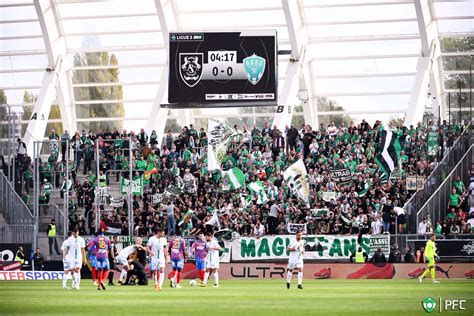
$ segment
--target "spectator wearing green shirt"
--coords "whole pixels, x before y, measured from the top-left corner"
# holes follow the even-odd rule
[[[450,220],[451,218],[456,219],[456,213],[454,208],[451,208],[450,212],[446,215],[446,219]]]
[[[456,179],[453,183],[453,188],[455,188],[457,193],[457,194],[462,195],[464,193],[465,189],[464,183],[461,181],[461,177],[459,176],[458,175]]]
[[[452,193],[449,195],[449,199],[448,208],[452,208],[456,209],[457,208],[461,205],[462,199],[462,198],[457,192],[456,188],[453,187],[452,189]]]

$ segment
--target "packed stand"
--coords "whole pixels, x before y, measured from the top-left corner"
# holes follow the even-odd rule
[[[165,227],[167,235],[179,229],[185,234],[195,235],[201,232],[219,229],[234,231],[243,236],[257,236],[288,233],[289,224],[306,224],[307,234],[374,234],[406,232],[406,214],[400,210],[414,191],[407,191],[406,175],[428,176],[465,127],[443,123],[438,129],[431,121],[426,127],[420,123],[415,127],[406,128],[388,127],[406,135],[399,165],[390,178],[384,179],[374,159],[379,152],[381,133],[386,128],[378,120],[372,127],[363,119],[360,124],[340,125],[331,124],[314,129],[308,125],[288,127],[282,132],[266,123],[261,127],[241,127],[242,136],[230,143],[222,170],[237,167],[245,173],[245,185],[237,190],[229,189],[229,183],[219,170],[207,171],[207,134],[203,128],[183,127],[181,133],[177,136],[168,131],[159,149],[156,131],[147,136],[143,129],[138,133],[115,130],[80,132],[71,135],[66,131],[60,136],[54,130],[49,134],[51,156],[41,163],[40,173],[41,189],[40,204],[47,205],[54,190],[59,190],[62,198],[69,186],[69,210],[70,228],[78,227],[82,234],[95,232],[95,202],[100,204],[102,228],[127,236],[129,223],[127,198],[106,194],[110,186],[118,186],[125,179],[143,179],[143,193],[133,195],[133,234],[148,237],[156,226]],[[304,161],[310,185],[310,205],[306,205],[290,192],[283,179],[283,171],[301,157]],[[32,191],[33,177],[31,160],[19,139],[17,173],[22,181],[21,190],[26,199]],[[350,168],[352,179],[349,183],[337,184],[329,175],[329,171],[338,168]],[[245,186],[256,181],[261,181],[269,200],[262,202]],[[435,154],[428,152],[428,134],[431,130],[438,134]],[[96,173],[95,143],[99,146],[99,167]],[[180,189],[179,193],[170,195],[167,190],[171,186]],[[69,152],[71,159],[66,171],[64,160]],[[213,212],[218,212],[218,223],[213,222]],[[63,182],[67,172],[70,178],[70,185]],[[132,175],[130,175],[130,151],[132,162]],[[464,187],[461,192],[464,199],[466,193]]]

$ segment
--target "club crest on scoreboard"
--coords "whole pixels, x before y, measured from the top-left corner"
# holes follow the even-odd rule
[[[253,85],[255,85],[259,82],[263,75],[265,71],[266,61],[263,57],[258,56],[255,54],[252,55],[243,59],[244,69],[248,79]]]
[[[203,70],[203,53],[179,53],[179,65],[180,75],[184,83],[190,87],[194,87],[200,80],[202,76]]]

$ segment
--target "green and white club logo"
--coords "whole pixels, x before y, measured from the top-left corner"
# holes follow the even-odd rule
[[[436,307],[437,303],[435,299],[430,297],[429,298],[425,298],[422,302],[422,305],[423,307],[426,312],[431,313]]]

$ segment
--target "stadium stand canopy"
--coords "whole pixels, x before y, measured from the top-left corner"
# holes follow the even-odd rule
[[[251,122],[257,118],[272,121],[275,109],[271,107],[246,111],[239,109],[205,110],[170,110],[159,105],[166,102],[167,72],[167,33],[174,30],[214,30],[273,29],[278,30],[279,68],[279,104],[296,106],[295,117],[302,116],[306,122],[314,125],[345,116],[357,121],[364,118],[370,121],[405,118],[405,125],[416,124],[426,112],[436,117],[458,119],[459,110],[469,118],[468,102],[460,110],[456,101],[461,91],[461,99],[468,95],[470,82],[466,83],[472,62],[474,26],[471,1],[441,0],[243,0],[236,1],[190,0],[92,1],[66,0],[1,0],[0,5],[0,89],[4,111],[8,107],[20,116],[21,126],[18,132],[30,146],[50,129],[56,127],[71,131],[108,126],[136,130],[145,126],[148,132],[160,125],[163,133],[166,120],[185,125],[214,116],[247,118]],[[29,121],[31,112],[43,113],[49,125]],[[2,115],[2,126],[8,125],[9,115]],[[448,103],[448,92],[451,100],[452,110]]]

